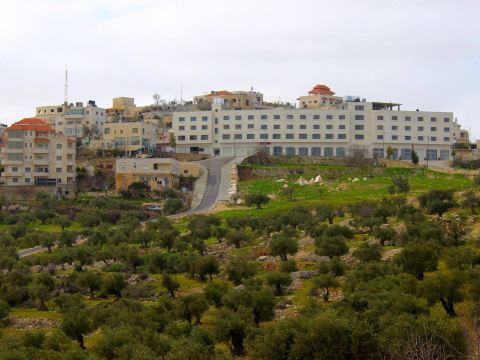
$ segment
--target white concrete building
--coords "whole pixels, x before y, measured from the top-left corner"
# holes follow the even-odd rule
[[[273,155],[305,155],[330,157],[335,156],[347,156],[355,152],[361,152],[367,157],[385,157],[389,146],[394,150],[393,158],[407,160],[411,158],[411,149],[415,150],[421,160],[450,159],[453,140],[453,123],[454,117],[452,112],[411,111],[400,111],[400,104],[377,102],[350,102],[344,101],[333,109],[286,109],[282,108],[259,110],[223,110],[221,105],[214,103],[211,111],[174,112],[172,128],[176,138],[178,153],[196,152],[226,156],[247,156],[253,154],[260,148]]]
[[[106,110],[96,106],[95,102],[90,100],[86,106],[81,102],[51,106],[41,106],[36,108],[36,117],[45,120],[56,131],[68,136],[81,137],[89,135],[92,131],[99,135],[103,132],[103,128],[106,121]]]

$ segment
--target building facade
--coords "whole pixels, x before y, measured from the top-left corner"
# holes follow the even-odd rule
[[[87,136],[94,134],[101,134],[106,120],[106,110],[102,108],[97,107],[94,101],[90,100],[86,106],[81,102],[51,106],[40,106],[36,108],[36,117],[44,120],[56,131],[68,136],[72,136],[77,138]]]
[[[103,136],[101,143],[104,149],[118,149],[124,151],[129,155],[135,154],[152,152],[155,150],[157,139],[157,128],[154,124],[137,121],[138,122],[123,122],[107,123],[105,126]]]
[[[313,109],[336,109],[343,101],[343,97],[334,96],[335,94],[328,86],[319,84],[309,91],[308,95],[299,97],[298,99],[300,108]]]
[[[13,124],[5,130],[5,146],[2,152],[2,162],[5,168],[2,177],[4,186],[49,186],[55,189],[55,192],[61,195],[73,195],[73,188],[76,176],[75,153],[75,139],[54,131],[45,120],[35,118],[27,118]]]
[[[173,159],[167,158],[122,158],[116,160],[115,177],[116,191],[126,191],[131,184],[135,182],[141,182],[150,187],[150,190],[161,190],[165,188],[171,188],[177,186],[179,175],[179,162]]]
[[[225,156],[248,156],[261,149],[273,155],[304,155],[309,156],[340,157],[360,153],[367,157],[385,158],[388,146],[394,149],[393,159],[410,160],[413,148],[421,160],[450,159],[453,140],[453,113],[447,112],[407,111],[393,110],[401,104],[374,102],[343,102],[330,109],[301,109],[282,108],[259,110],[226,110],[219,104],[213,104],[211,111],[174,112],[172,128],[176,138],[177,152],[182,153],[194,152]]]
[[[247,110],[264,108],[263,95],[262,93],[251,90],[252,91],[231,91],[222,90],[218,91],[212,91],[208,94],[193,97],[193,103],[197,106],[199,110],[205,110],[210,109],[215,99],[220,99],[226,109],[237,110]]]

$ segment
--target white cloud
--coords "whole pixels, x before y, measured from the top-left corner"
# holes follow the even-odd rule
[[[70,99],[82,101],[94,99],[102,106],[109,106],[114,96],[134,96],[139,104],[152,102],[151,94],[158,92],[164,97],[179,97],[182,82],[185,98],[214,89],[245,89],[253,86],[269,99],[294,100],[316,83],[327,83],[340,95],[356,94],[369,98],[402,102],[405,108],[453,111],[464,126],[480,136],[480,126],[475,123],[478,98],[480,44],[477,40],[480,34],[480,25],[476,19],[480,6],[477,0],[408,0],[385,1],[377,0],[355,1],[301,0],[297,1],[247,0],[242,2],[175,0],[4,0],[0,7],[0,121],[10,123],[22,117],[32,115],[36,105],[61,102],[63,98],[63,68],[68,63],[70,78]]]

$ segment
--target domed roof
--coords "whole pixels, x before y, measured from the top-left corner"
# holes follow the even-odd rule
[[[321,95],[332,95],[336,94],[327,86],[322,84],[318,84],[314,86],[312,90],[309,91],[309,94],[316,95],[320,94]]]

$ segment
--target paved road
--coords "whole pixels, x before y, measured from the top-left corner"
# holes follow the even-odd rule
[[[18,251],[17,254],[19,258],[20,258],[34,254],[46,251],[47,250],[45,247],[41,246],[37,246],[35,247]]]
[[[196,212],[210,209],[215,205],[220,187],[221,179],[221,172],[223,165],[224,165],[233,159],[233,157],[215,157],[211,159],[205,160],[198,162],[207,167],[208,171],[207,183],[205,192],[201,202],[195,209],[190,210],[190,212]]]

